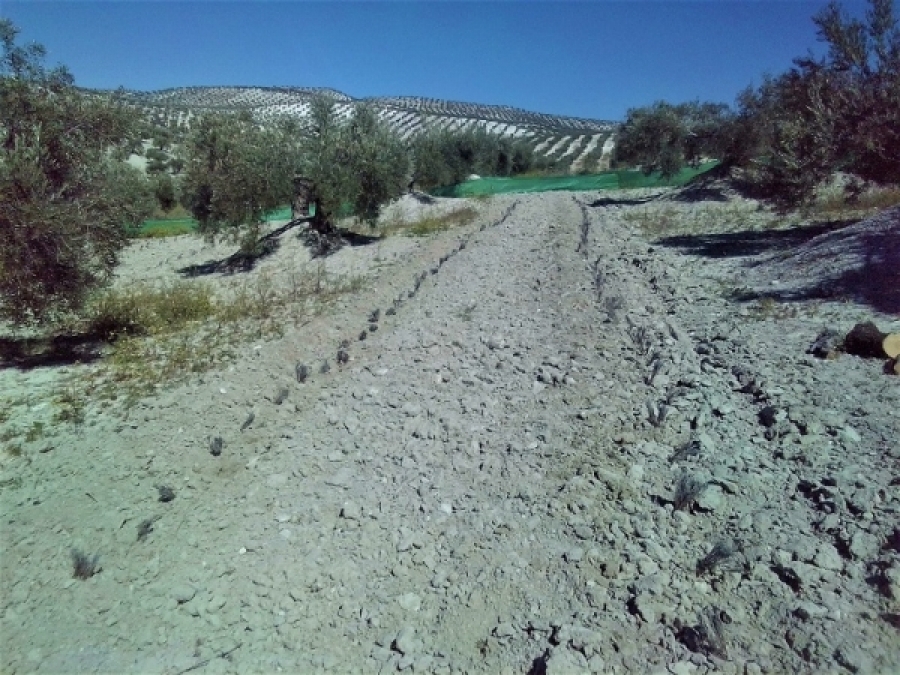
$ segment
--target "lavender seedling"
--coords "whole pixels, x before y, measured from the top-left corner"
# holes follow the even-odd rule
[[[665,401],[655,402],[651,400],[647,400],[646,405],[648,416],[648,420],[653,427],[657,428],[661,427],[665,420],[669,409],[667,404]]]
[[[661,371],[663,364],[662,357],[658,354],[654,354],[654,355],[650,362],[650,371],[646,377],[645,375],[645,384],[652,386],[655,379]]]
[[[725,624],[732,622],[726,612],[715,607],[709,607],[700,614],[698,625],[692,626],[681,625],[677,630],[676,638],[692,652],[707,655],[713,655],[723,659],[727,658],[727,645],[725,631]]]
[[[689,458],[700,457],[702,446],[699,439],[693,438],[674,452],[670,459],[670,462],[675,463]]]
[[[80,579],[85,580],[93,576],[102,569],[98,566],[99,555],[94,555],[93,558],[85,554],[75,547],[70,552],[73,564],[73,577]]]
[[[160,519],[160,516],[155,516],[144,520],[138,525],[137,532],[137,541],[143,541],[149,534],[153,532],[153,526],[156,520]]]
[[[171,487],[164,485],[157,485],[158,495],[158,500],[165,503],[173,501],[175,497],[175,492]]]
[[[289,393],[288,387],[281,387],[272,401],[277,405],[281,405],[288,397]]]
[[[738,547],[734,541],[730,540],[722,540],[715,543],[710,551],[702,558],[698,562],[696,566],[696,572],[697,576],[702,576],[713,571],[723,563],[730,559],[738,550]]]
[[[675,510],[689,510],[694,504],[705,486],[705,484],[690,475],[685,473],[680,476],[676,484],[675,493],[672,502]]]

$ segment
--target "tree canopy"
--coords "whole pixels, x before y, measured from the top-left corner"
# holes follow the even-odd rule
[[[123,150],[133,144],[137,115],[111,98],[91,97],[78,92],[68,71],[63,68],[47,69],[42,62],[46,52],[41,45],[16,45],[17,29],[9,20],[0,20],[0,231],[0,316],[17,322],[38,321],[49,318],[55,310],[77,309],[91,290],[107,281],[126,242],[125,225],[141,222],[153,210],[153,197],[142,174],[121,162],[113,149]]]
[[[796,59],[791,69],[741,93],[733,109],[723,105],[691,103],[675,105],[663,102],[630,111],[619,135],[616,157],[620,163],[639,164],[646,170],[659,170],[669,176],[702,154],[721,159],[726,165],[744,168],[751,183],[780,206],[788,208],[810,201],[822,180],[840,170],[866,181],[882,184],[900,184],[900,31],[892,0],[870,0],[864,18],[851,18],[834,0],[812,18],[820,38],[829,48],[821,59],[809,56]]]

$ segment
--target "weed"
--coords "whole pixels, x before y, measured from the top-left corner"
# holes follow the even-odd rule
[[[690,458],[699,457],[702,451],[702,446],[699,440],[695,438],[690,440],[673,453],[673,454],[670,458],[670,462],[675,463]]]
[[[67,388],[57,395],[54,401],[57,407],[57,411],[54,417],[54,421],[77,424],[83,423],[85,418],[85,408],[87,402],[83,394],[76,393],[76,389],[72,388]]]
[[[613,295],[605,297],[603,308],[607,315],[607,322],[616,324],[619,319],[619,312],[625,307],[625,303],[623,299],[620,295]]]
[[[134,238],[145,239],[154,239],[184,235],[189,234],[195,234],[197,229],[195,222],[188,218],[168,221],[157,221],[148,223],[137,229],[130,231],[129,235]]]
[[[472,321],[475,311],[477,307],[477,303],[470,303],[460,310],[458,315],[460,319],[467,322]]]
[[[900,187],[885,187],[872,189],[856,194],[840,189],[831,189],[823,191],[815,202],[803,212],[805,216],[814,219],[841,220],[867,217],[880,210],[900,205]]]
[[[235,358],[235,345],[251,339],[264,339],[282,334],[288,313],[294,320],[324,311],[335,298],[361,289],[367,281],[363,276],[326,276],[323,264],[310,273],[293,276],[288,287],[278,286],[270,276],[264,275],[251,282],[246,282],[230,295],[215,295],[208,284],[196,281],[185,281],[158,288],[140,285],[124,291],[109,291],[94,298],[86,322],[111,342],[97,368],[70,374],[55,402],[58,408],[54,421],[81,423],[88,401],[116,402],[116,408],[125,410],[166,384],[176,384],[191,376],[222,365]]]
[[[654,428],[658,428],[662,426],[667,416],[669,410],[668,405],[665,401],[656,402],[648,399],[645,404],[648,414],[648,420]]]
[[[44,423],[37,421],[35,421],[25,434],[25,442],[33,442],[43,437],[44,435]]]
[[[109,289],[95,297],[88,307],[87,331],[113,340],[124,335],[160,334],[177,331],[191,323],[208,319],[217,314],[211,288],[207,284],[179,281],[162,288],[155,288],[148,285],[136,285],[126,290]]]
[[[23,453],[23,449],[21,444],[15,443],[6,444],[4,448],[7,455],[11,457],[20,457]]]
[[[758,299],[750,308],[750,316],[760,321],[769,319],[778,320],[783,320],[795,318],[799,315],[799,311],[797,307],[786,303],[781,303],[769,296]]]
[[[281,386],[273,399],[273,403],[276,405],[280,405],[288,398],[289,394],[289,388]]]

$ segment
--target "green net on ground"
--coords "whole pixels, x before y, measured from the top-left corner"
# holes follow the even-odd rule
[[[719,163],[715,161],[706,163],[696,168],[685,168],[669,180],[665,180],[657,173],[648,176],[637,170],[610,171],[599,174],[580,176],[524,177],[500,178],[481,178],[456,185],[435,189],[430,193],[435,196],[452,197],[471,197],[509,193],[525,193],[549,191],[585,191],[675,186],[683,185],[698,175],[715,167]]]
[[[194,218],[164,219],[153,219],[144,221],[139,227],[128,230],[130,236],[152,237],[157,236],[169,236],[188,233],[196,231],[198,223]],[[263,217],[264,222],[285,221],[291,219],[291,206],[285,206],[268,213]],[[310,210],[314,214],[314,205]]]

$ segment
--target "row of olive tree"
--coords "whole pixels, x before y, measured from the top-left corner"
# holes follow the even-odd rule
[[[78,310],[92,290],[109,281],[126,241],[127,227],[138,225],[158,206],[169,210],[180,200],[198,220],[200,233],[210,239],[229,238],[251,253],[258,247],[263,214],[292,201],[296,175],[312,180],[315,213],[310,226],[322,233],[333,234],[338,215],[346,210],[371,225],[377,221],[381,206],[404,193],[413,182],[424,188],[458,182],[472,173],[507,175],[529,170],[536,165],[529,147],[479,130],[459,133],[432,130],[406,145],[368,105],[357,105],[348,119],[341,118],[333,100],[326,97],[315,98],[305,121],[286,119],[263,125],[247,114],[210,114],[199,117],[177,152],[178,167],[162,165],[160,153],[148,158],[155,163],[150,178],[124,161],[139,149],[148,125],[139,112],[110,97],[89,96],[75,88],[70,74],[63,68],[49,70],[44,67],[45,50],[40,45],[17,46],[17,29],[9,20],[0,21],[0,216],[0,317],[20,323],[50,319],[57,310]],[[160,152],[174,144],[174,137],[164,135],[153,139]]]
[[[813,18],[820,39],[829,46],[823,58],[801,57],[787,73],[765,79],[759,87],[746,89],[739,97],[734,108],[718,104],[689,103],[677,105],[661,102],[645,108],[630,109],[618,135],[616,159],[619,164],[640,165],[647,173],[658,170],[669,177],[686,165],[695,165],[704,157],[720,158],[725,166],[741,168],[751,185],[785,209],[811,201],[820,182],[837,171],[848,172],[862,180],[882,184],[900,184],[900,31],[891,0],[871,0],[864,20],[848,17],[834,1]]]
[[[379,117],[373,107],[363,104],[355,106],[348,120],[342,119],[333,100],[325,96],[313,98],[306,120],[285,119],[264,125],[255,122],[250,115],[209,115],[200,119],[187,142],[185,172],[181,182],[182,200],[200,223],[200,231],[211,238],[223,234],[238,235],[246,249],[258,240],[258,223],[265,212],[292,201],[293,179],[298,174],[312,180],[315,213],[310,225],[322,234],[333,233],[338,214],[349,212],[371,226],[377,221],[381,206],[403,194],[411,184],[425,190],[461,182],[473,173],[506,176],[534,169],[538,164],[529,145],[480,130],[454,131],[431,129],[413,138],[408,145]]]
[[[414,182],[421,189],[428,190],[441,186],[456,184],[465,180],[471,174],[498,176],[508,176],[549,168],[548,163],[542,158],[535,157],[532,146],[526,142],[496,135],[480,128],[452,131],[435,127],[413,137],[410,144]]]

